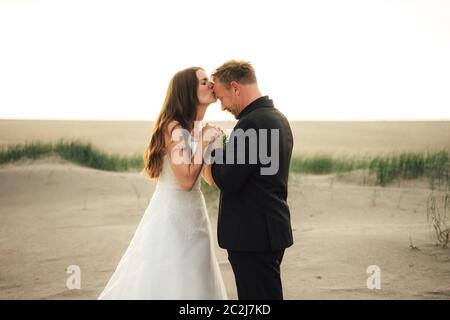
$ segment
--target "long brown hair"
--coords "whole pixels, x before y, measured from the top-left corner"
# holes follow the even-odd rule
[[[199,83],[196,72],[203,68],[196,67],[192,67],[180,71],[175,74],[170,81],[162,108],[156,121],[153,126],[152,134],[143,157],[144,161],[144,170],[150,179],[158,178],[162,170],[163,162],[163,157],[165,153],[165,134],[168,125],[172,120],[176,120],[180,124],[182,128],[191,131],[194,123],[199,102],[197,94]]]

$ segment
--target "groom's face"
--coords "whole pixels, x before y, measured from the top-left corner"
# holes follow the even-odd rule
[[[231,113],[236,117],[239,114],[238,109],[236,105],[236,97],[234,96],[232,88],[227,89],[224,84],[217,80],[214,84],[214,91],[216,98],[220,100],[221,104],[221,107],[222,111],[227,111]]]

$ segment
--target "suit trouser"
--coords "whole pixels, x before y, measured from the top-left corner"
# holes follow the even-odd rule
[[[230,261],[235,277],[239,300],[283,300],[282,286],[280,274],[280,267],[284,254],[284,250],[269,252],[245,252],[228,250],[228,260]]]

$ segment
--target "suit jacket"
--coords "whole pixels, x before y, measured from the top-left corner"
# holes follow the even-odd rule
[[[238,121],[223,149],[216,149],[211,153],[213,161],[211,169],[213,178],[220,191],[220,197],[218,221],[218,240],[220,247],[229,250],[263,252],[285,249],[293,244],[293,239],[290,218],[290,211],[287,203],[288,189],[288,177],[293,144],[293,138],[290,126],[285,116],[278,110],[266,95],[255,100],[238,115]],[[249,136],[245,139],[245,164],[239,163],[242,158],[242,148],[237,147],[239,138],[244,136]],[[256,139],[250,139],[251,133],[255,131],[264,135],[264,130],[259,129],[266,129],[267,139],[258,134]],[[256,149],[258,153],[256,163],[249,152]],[[264,149],[269,149],[268,153],[272,159],[269,163],[264,155]],[[272,140],[270,133],[276,133],[278,128],[279,139]],[[275,157],[278,157],[278,170],[274,170]]]

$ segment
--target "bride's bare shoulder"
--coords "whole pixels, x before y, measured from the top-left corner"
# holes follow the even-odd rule
[[[166,126],[163,130],[165,137],[166,142],[169,142],[173,140],[173,133],[175,129],[180,129],[182,128],[181,124],[177,121],[175,120],[171,120]]]
[[[173,131],[174,130],[178,128],[182,128],[181,124],[176,120],[171,120],[167,125],[166,132],[168,135],[172,135]]]
[[[164,130],[165,134],[165,148],[167,151],[175,147],[176,146],[182,149],[186,146],[185,145],[183,137],[183,132],[179,133],[175,132],[176,129],[183,129],[182,125],[177,121],[176,120],[172,120],[167,124],[167,128]]]

